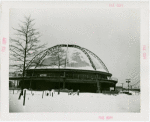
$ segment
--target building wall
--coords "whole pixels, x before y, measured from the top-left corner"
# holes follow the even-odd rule
[[[117,82],[118,81],[111,81],[110,74],[106,73],[102,73],[89,71],[83,72],[79,70],[78,71],[74,70],[70,71],[63,71],[58,70],[53,71],[53,70],[50,71],[46,70],[38,71],[34,70],[36,71],[27,71],[26,74],[27,76],[25,77],[24,84],[24,88],[36,90],[45,90],[58,89],[62,89],[66,88],[69,89],[73,89],[74,91],[79,90],[82,92],[94,92],[94,93],[100,90],[100,91],[105,90],[110,90],[110,87],[114,87]],[[22,80],[20,83],[20,87],[22,84]]]

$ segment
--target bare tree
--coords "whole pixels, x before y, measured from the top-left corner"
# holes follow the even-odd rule
[[[35,22],[34,24],[34,19],[31,19],[31,16],[27,17],[25,17],[25,21],[21,21],[21,24],[19,24],[19,29],[12,28],[16,31],[15,37],[17,38],[10,38],[10,52],[11,50],[10,56],[10,60],[15,61],[15,64],[10,64],[10,67],[16,68],[16,70],[18,70],[22,72],[22,83],[21,92],[19,98],[20,100],[21,95],[23,95],[24,84],[24,80],[26,67],[31,59],[40,51],[41,51],[41,49],[45,47],[45,44],[39,46],[40,40],[39,41],[40,33],[34,28]]]
[[[54,66],[58,66],[59,72],[59,90],[60,88],[60,69],[61,67],[65,68],[66,67],[67,59],[67,51],[64,50],[60,47],[56,47],[58,48],[54,51],[53,51],[51,55],[53,59],[53,62],[49,65]],[[58,93],[59,95],[60,90]]]
[[[66,67],[66,51],[64,50],[60,47],[57,48],[57,49],[52,52],[51,56],[53,59],[53,63],[52,61],[51,66],[58,66],[59,69],[62,65],[62,67]]]
[[[42,53],[37,55],[38,56],[35,56],[34,60],[31,61],[29,65],[29,67],[33,68],[31,69],[36,69],[38,67],[45,67],[43,66],[48,67],[48,66],[53,67],[58,67],[58,68],[62,67],[66,67],[66,51],[60,47],[56,47],[53,51],[50,52],[46,51]]]

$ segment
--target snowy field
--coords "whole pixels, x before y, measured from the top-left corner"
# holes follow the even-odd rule
[[[14,91],[14,95],[12,90],[10,90],[9,93],[9,111],[12,112],[135,112],[139,113],[140,111],[140,94],[138,93],[133,92],[132,91],[133,95],[120,94],[116,95],[110,95],[98,93],[80,93],[79,96],[77,94],[73,95],[68,95],[68,93],[64,93],[62,92],[58,95],[59,94],[55,92],[54,96],[46,96],[45,93],[42,99],[42,91],[33,91],[34,95],[31,94],[31,91],[27,91],[26,94],[25,106],[23,106],[23,96],[19,101],[18,99],[20,91],[17,94],[17,90]]]

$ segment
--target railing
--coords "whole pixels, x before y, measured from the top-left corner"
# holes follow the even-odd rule
[[[94,78],[94,75],[81,75],[75,74],[73,75],[67,75],[66,78],[69,79],[67,78],[71,79],[75,79],[86,80],[110,80],[117,81],[118,83],[118,79],[114,77],[109,77],[107,78],[99,77],[97,79],[96,75]],[[61,76],[53,74],[54,75],[46,75],[48,76],[44,75],[40,76],[41,75],[27,76],[24,77],[28,78],[41,78],[39,77],[44,78],[42,77],[49,78],[63,78],[65,77],[61,75]]]

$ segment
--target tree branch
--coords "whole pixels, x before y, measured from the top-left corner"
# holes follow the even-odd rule
[[[20,49],[17,47],[13,45],[10,45],[10,49],[12,47],[20,51],[20,52],[24,52],[24,50]]]

